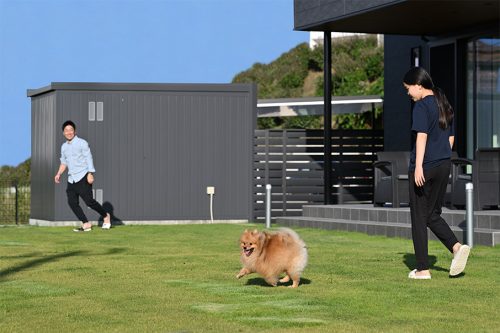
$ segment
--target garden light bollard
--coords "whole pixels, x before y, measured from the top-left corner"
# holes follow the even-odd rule
[[[266,228],[270,228],[271,226],[271,193],[272,185],[270,184],[266,184]]]
[[[473,225],[474,221],[473,212],[473,183],[466,183],[465,187],[466,191],[466,223],[467,231],[466,229],[467,239],[467,245],[469,245],[472,249],[473,245],[473,237],[474,229]]]

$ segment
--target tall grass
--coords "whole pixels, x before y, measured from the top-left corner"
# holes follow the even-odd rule
[[[367,236],[363,234],[307,229],[296,229],[308,245],[309,261],[299,288],[269,287],[258,274],[236,280],[240,266],[237,240],[243,229],[254,225],[184,225],[180,226],[123,226],[106,231],[98,229],[82,234],[73,233],[70,228],[0,227],[0,332],[319,332],[498,332],[500,248],[474,247],[465,275],[451,280],[447,271],[452,256],[439,243],[430,242],[433,280],[408,280],[407,273],[414,264],[411,241],[403,239]]]

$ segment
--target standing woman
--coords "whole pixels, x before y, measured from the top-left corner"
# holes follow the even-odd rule
[[[415,102],[413,110],[412,132],[416,137],[411,155],[409,167],[410,197],[410,205],[412,228],[412,235],[416,260],[416,268],[409,273],[409,279],[431,279],[428,260],[428,243],[427,228],[429,228],[448,249],[454,255],[449,272],[450,276],[455,276],[464,271],[470,250],[469,246],[460,244],[453,232],[441,216],[443,201],[449,177],[451,163],[450,161],[454,139],[453,110],[442,90],[434,86],[432,79],[423,68],[415,67],[408,71],[404,77],[403,81],[409,95]]]

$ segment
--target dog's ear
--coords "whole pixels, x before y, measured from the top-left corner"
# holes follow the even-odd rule
[[[246,229],[245,228],[244,233],[247,233],[248,231],[248,229]]]
[[[252,232],[252,234],[257,234],[260,232],[256,229],[255,228]]]

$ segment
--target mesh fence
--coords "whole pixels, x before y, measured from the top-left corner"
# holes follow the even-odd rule
[[[31,196],[29,184],[18,184],[10,182],[0,182],[0,224],[26,224],[29,222],[30,210],[30,200]]]

